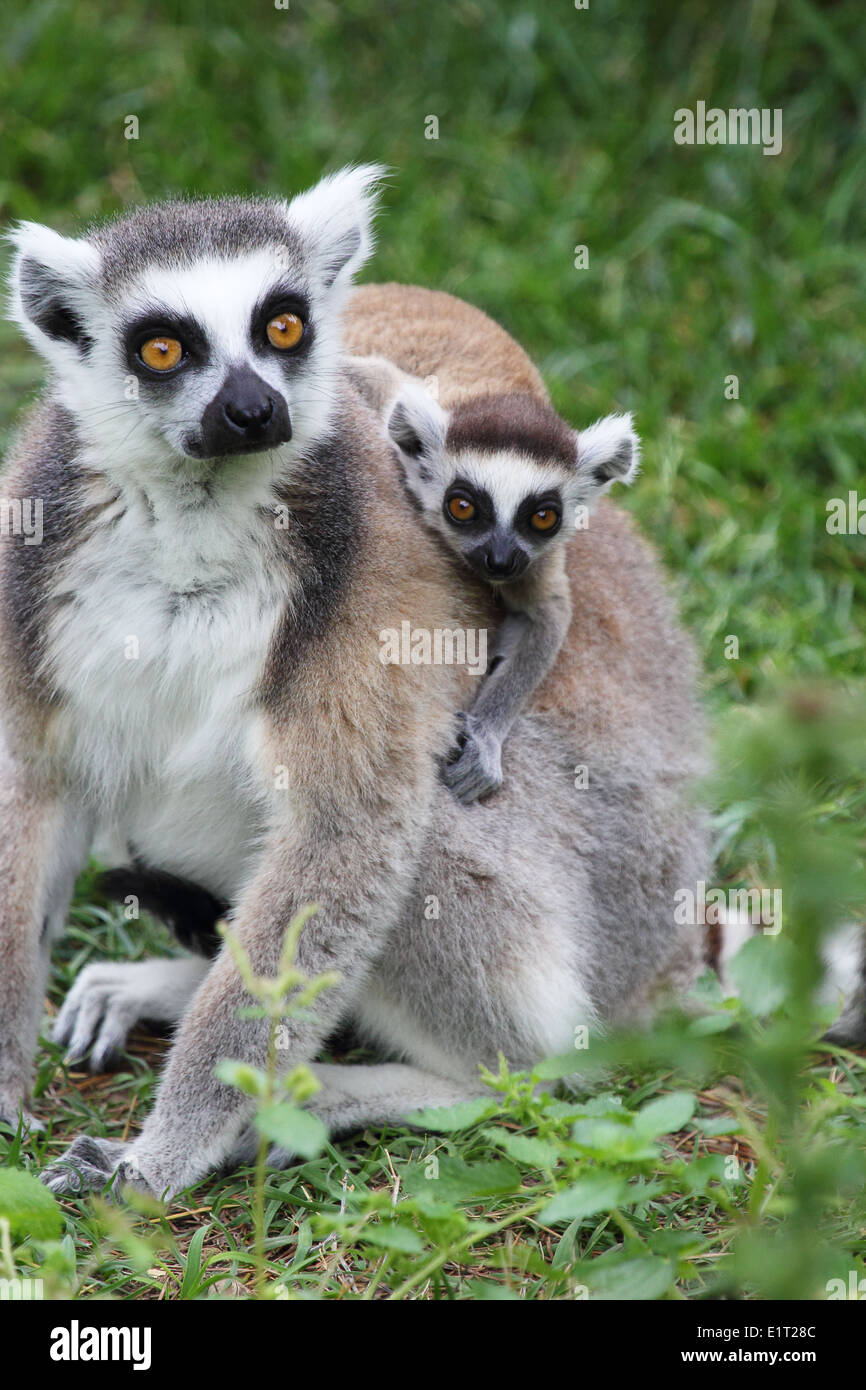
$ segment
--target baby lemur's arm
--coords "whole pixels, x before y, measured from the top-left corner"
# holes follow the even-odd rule
[[[499,629],[493,657],[471,709],[461,716],[459,756],[445,765],[443,776],[447,786],[466,804],[494,791],[502,783],[501,750],[513,724],[554,663],[570,625],[572,608],[568,583],[563,564],[564,548],[560,547],[544,561],[533,566],[522,579],[501,589],[506,612]]]

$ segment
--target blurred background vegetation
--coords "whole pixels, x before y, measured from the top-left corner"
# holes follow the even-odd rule
[[[645,444],[643,477],[622,501],[662,552],[699,649],[725,776],[713,789],[721,883],[782,886],[805,938],[862,902],[860,868],[866,795],[855,717],[838,705],[842,686],[863,704],[864,537],[827,534],[826,502],[864,485],[864,198],[864,25],[856,0],[732,0],[732,4],[612,0],[578,11],[569,0],[453,0],[447,7],[406,0],[291,0],[287,10],[268,2],[14,0],[4,10],[0,104],[0,210],[4,222],[29,217],[71,232],[124,206],[176,194],[293,193],[350,160],[381,160],[391,167],[376,256],[365,278],[416,281],[467,297],[504,323],[538,361],[560,410],[577,426],[616,408],[634,410]],[[745,1033],[769,1048],[757,1072],[725,1053],[724,1067],[760,1100],[752,1153],[786,1135],[794,1146],[783,1159],[764,1152],[760,1191],[672,1214],[711,1245],[671,1244],[678,1287],[699,1290],[745,1220],[728,1287],[795,1297],[814,1297],[816,1272],[803,1263],[820,1210],[850,1259],[863,1257],[863,1216],[839,1205],[851,1171],[806,1169],[796,1118],[832,1091],[833,1124],[863,1152],[863,1077],[855,1062],[802,1075],[811,1034],[803,1011],[811,975],[778,958],[783,984],[770,995],[778,1026]],[[674,110],[706,104],[783,109],[784,147],[776,158],[753,146],[675,146]],[[91,900],[83,884],[62,979],[92,954],[148,950],[160,937],[135,938]],[[575,1254],[625,1244],[656,1228],[650,1198],[639,1226],[593,1217],[587,1242],[579,1218],[558,1255],[559,1284],[534,1269],[521,1292],[558,1293]],[[7,325],[0,328],[0,431],[6,439],[41,380],[40,364]],[[477,1268],[506,1297],[522,1240],[538,1255],[539,1233],[529,1221],[506,1260],[496,1242]],[[141,1056],[110,1087],[123,1115],[153,1083]],[[70,1129],[105,1122],[106,1095],[66,1092]],[[767,1272],[763,1221],[780,1221],[790,1245]],[[374,1191],[391,1178],[376,1142],[362,1161]],[[798,681],[823,683],[817,703],[792,707],[786,689]],[[292,1226],[285,1229],[296,1271],[318,1269]],[[319,1294],[347,1294],[337,1263],[325,1263]],[[634,1078],[625,1083],[626,1106],[648,1094]],[[456,1291],[483,1297],[484,1278],[475,1277]],[[139,139],[123,138],[128,115],[139,118]],[[588,247],[589,267],[575,269],[575,247]],[[40,1083],[58,1089],[56,1057]],[[726,399],[726,377],[738,377],[739,399]],[[725,657],[727,637],[738,637],[738,659]],[[414,1292],[432,1286],[403,1275]],[[439,139],[424,138],[435,115]]]

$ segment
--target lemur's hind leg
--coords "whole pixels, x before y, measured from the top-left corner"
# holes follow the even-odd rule
[[[67,1045],[67,1061],[78,1062],[90,1051],[89,1067],[94,1073],[105,1070],[116,1053],[122,1048],[131,1029],[143,1020],[159,1024],[174,1024],[182,1018],[196,990],[210,968],[210,962],[200,957],[160,958],[136,962],[108,962],[89,965],[82,970],[68,994],[52,1028],[52,1039]]]
[[[49,969],[51,942],[63,930],[77,872],[84,866],[91,834],[81,810],[28,783],[21,770],[0,756],[0,1122],[15,1127],[28,1095]],[[36,1123],[24,1112],[28,1127]]]

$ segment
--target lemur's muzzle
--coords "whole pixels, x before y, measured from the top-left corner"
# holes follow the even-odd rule
[[[529,562],[529,555],[518,545],[499,542],[493,538],[481,544],[468,553],[466,557],[469,563],[484,580],[493,583],[503,583],[515,580],[525,571]]]
[[[229,371],[219,392],[207,406],[202,416],[200,436],[190,445],[190,452],[197,456],[208,458],[233,454],[257,452],[272,448],[291,440],[292,428],[287,404],[282,395],[246,365]]]

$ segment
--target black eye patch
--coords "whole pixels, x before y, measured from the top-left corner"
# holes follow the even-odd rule
[[[189,316],[178,316],[157,306],[138,315],[126,325],[123,331],[123,345],[127,363],[132,370],[145,381],[155,381],[161,377],[173,381],[183,365],[204,365],[209,357],[207,340],[198,322]],[[184,349],[184,357],[181,364],[171,372],[159,373],[148,368],[142,361],[139,355],[141,347],[151,338],[163,337],[177,339]]]
[[[267,326],[273,318],[281,314],[294,315],[304,323],[304,333],[298,344],[284,355],[288,361],[306,353],[312,344],[314,333],[310,318],[310,304],[306,295],[287,283],[282,286],[276,286],[256,305],[251,316],[250,331],[252,346],[257,350],[268,350]]]
[[[472,502],[476,509],[473,519],[474,524],[488,528],[494,524],[496,517],[496,511],[492,498],[488,492],[459,475],[452,480],[444,494],[446,499],[453,494],[465,495]]]
[[[563,504],[561,494],[557,488],[543,493],[529,496],[521,502],[514,516],[514,526],[515,530],[534,539],[549,539],[558,532],[562,522]],[[557,520],[547,529],[541,530],[531,525],[531,519],[538,511],[551,511],[557,512]]]

